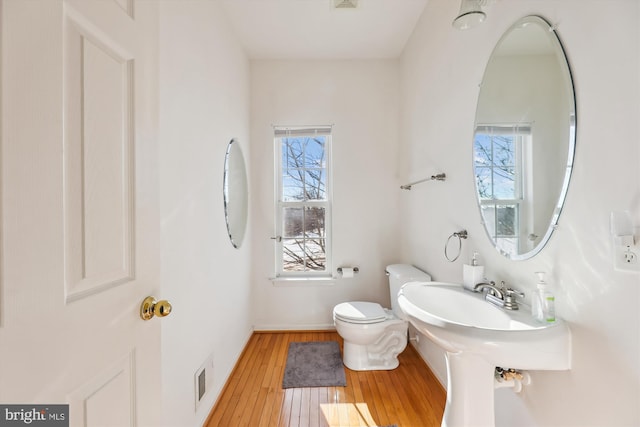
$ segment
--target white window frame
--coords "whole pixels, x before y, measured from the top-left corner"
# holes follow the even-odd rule
[[[274,126],[275,190],[275,258],[275,277],[286,279],[305,279],[312,278],[323,279],[332,277],[332,262],[331,249],[332,237],[331,233],[332,203],[332,155],[332,126]],[[326,136],[325,145],[325,190],[326,200],[283,201],[283,166],[282,139],[292,137],[311,137],[321,135]],[[325,270],[321,271],[309,269],[302,271],[284,271],[284,244],[283,240],[284,209],[289,207],[303,208],[310,207],[321,207],[325,209]]]

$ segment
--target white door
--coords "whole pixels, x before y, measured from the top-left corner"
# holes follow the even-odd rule
[[[158,291],[159,271],[155,128],[155,59],[153,1],[134,5],[132,0],[1,0],[1,107],[2,261],[0,269],[0,404],[70,404],[70,426],[107,426],[160,425],[161,398],[160,381],[160,324],[172,318],[141,320],[139,312],[142,299]]]

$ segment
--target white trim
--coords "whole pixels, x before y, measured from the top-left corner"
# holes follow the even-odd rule
[[[330,136],[332,132],[332,125],[324,125],[322,126],[274,126],[274,135],[276,138],[287,137],[316,136],[319,135],[323,135]]]
[[[275,286],[295,286],[295,281],[299,284],[308,284],[312,281],[323,282],[334,279],[331,275],[333,270],[331,245],[332,239],[331,235],[332,223],[331,219],[332,205],[332,138],[331,131],[333,126],[274,126],[274,149],[275,195],[274,200],[275,208],[274,223],[275,235],[275,252],[274,275],[273,281]],[[320,135],[326,136],[325,151],[325,164],[323,168],[326,172],[325,190],[326,200],[293,201],[282,201],[283,189],[282,138],[293,137],[313,136]],[[310,270],[302,272],[298,271],[286,272],[282,270],[283,262],[283,225],[282,210],[286,207],[316,207],[323,208],[325,212],[325,270],[321,271]]]
[[[269,279],[275,287],[290,287],[303,285],[312,286],[332,286],[336,284],[337,278],[335,277],[320,277],[310,276],[284,276],[269,278]]]
[[[288,331],[317,331],[336,331],[334,323],[321,323],[319,324],[268,324],[254,325],[253,332]]]

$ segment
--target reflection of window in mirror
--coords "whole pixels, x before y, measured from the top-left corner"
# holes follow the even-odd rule
[[[533,213],[532,209],[533,197],[529,188],[527,175],[532,169],[530,163],[530,150],[532,137],[530,124],[485,124],[477,126],[474,139],[474,170],[481,211],[488,232],[500,250],[510,254],[530,250],[532,242],[527,238]]]

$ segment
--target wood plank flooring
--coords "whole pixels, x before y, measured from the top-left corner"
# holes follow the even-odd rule
[[[336,340],[342,345],[342,340],[335,331],[301,332],[257,332],[252,335],[215,405],[204,427],[268,427],[325,427],[386,426],[395,424],[399,427],[421,427],[440,426],[446,398],[444,389],[412,346],[408,345],[406,350],[400,355],[400,367],[391,371],[353,371],[346,368],[347,387],[326,387],[281,389],[289,342]]]

